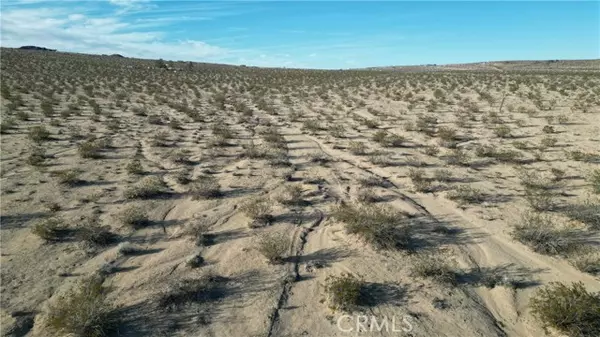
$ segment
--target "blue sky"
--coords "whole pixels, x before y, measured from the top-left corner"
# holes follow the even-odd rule
[[[458,63],[499,60],[600,58],[600,1],[532,1],[475,1],[465,2],[443,1],[301,1],[160,1],[138,0],[75,1],[3,0],[1,6],[1,46],[39,45],[63,51],[106,54],[118,53],[128,57],[156,58],[264,66],[338,69],[393,65]]]

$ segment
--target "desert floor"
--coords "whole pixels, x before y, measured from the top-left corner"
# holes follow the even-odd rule
[[[1,285],[2,333],[7,336],[115,335],[120,336],[560,336],[560,332],[542,323],[530,310],[530,298],[552,282],[581,282],[588,292],[599,292],[600,80],[598,72],[572,69],[514,70],[395,71],[391,70],[323,71],[272,69],[148,61],[123,58],[2,49],[1,222]],[[74,319],[66,307],[103,311],[116,323],[105,330],[59,330]],[[400,331],[356,330],[359,316],[394,319]],[[75,289],[91,279],[100,280],[101,294],[91,307]],[[331,290],[340,279],[360,293],[350,304],[337,302]]]

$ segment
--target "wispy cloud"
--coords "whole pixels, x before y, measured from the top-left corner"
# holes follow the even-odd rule
[[[113,16],[89,16],[64,7],[54,8],[19,8],[4,10],[1,19],[1,46],[16,47],[23,45],[38,45],[66,51],[93,53],[118,53],[133,57],[183,59],[195,60],[208,59],[216,60],[227,55],[228,51],[223,48],[200,41],[191,39],[177,40],[165,40],[165,33],[159,30],[147,30],[150,26],[147,21],[140,22],[123,20],[119,15]],[[113,0],[123,6],[139,1]],[[153,22],[154,27],[159,26],[159,22]]]

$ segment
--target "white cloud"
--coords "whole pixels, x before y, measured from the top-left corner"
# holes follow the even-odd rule
[[[66,51],[105,54],[119,53],[125,56],[147,58],[160,58],[178,60],[192,60],[216,62],[221,58],[226,57],[229,51],[223,48],[200,41],[194,40],[171,41],[164,38],[164,33],[158,30],[146,30],[147,22],[138,25],[134,22],[125,22],[119,16],[103,17],[91,17],[63,8],[45,8],[33,9],[18,8],[3,10],[1,18],[1,39],[0,45],[7,47],[18,47],[24,45],[36,45]]]

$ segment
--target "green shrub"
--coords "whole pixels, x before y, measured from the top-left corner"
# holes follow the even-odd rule
[[[258,239],[256,245],[256,249],[267,259],[269,263],[275,264],[283,262],[283,257],[288,251],[291,245],[291,241],[288,235],[282,234],[263,234],[258,236]]]
[[[48,309],[46,324],[48,331],[56,335],[62,335],[67,334],[78,337],[104,337],[115,331],[118,327],[118,322],[114,312],[114,308],[106,301],[107,290],[102,286],[103,280],[97,276],[86,279],[79,283],[76,288],[58,298]]]
[[[330,308],[334,310],[353,311],[356,307],[360,305],[363,286],[364,282],[356,277],[348,273],[343,273],[339,276],[329,275],[325,280],[325,291],[328,298]]]
[[[592,293],[587,291],[582,282],[573,283],[569,286],[559,282],[553,282],[548,285],[538,290],[530,300],[529,305],[533,315],[539,319],[545,326],[554,328],[572,337],[591,337],[600,335],[600,293]]]

